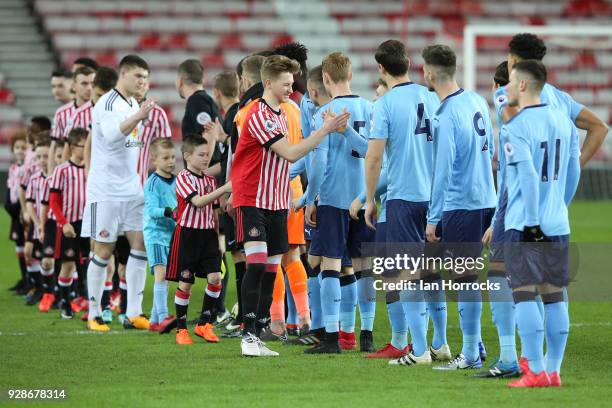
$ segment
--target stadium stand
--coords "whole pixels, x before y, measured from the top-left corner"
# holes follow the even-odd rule
[[[179,0],[174,1],[152,0],[110,0],[106,1],[34,0],[33,9],[60,62],[69,67],[74,57],[86,55],[94,57],[102,64],[113,65],[126,53],[136,51],[152,65],[152,96],[161,100],[175,126],[182,116],[183,103],[174,89],[175,69],[177,63],[186,58],[196,57],[202,60],[207,69],[207,81],[223,68],[232,68],[246,53],[261,50],[292,39],[305,43],[310,50],[310,60],[315,62],[331,50],[349,51],[354,67],[353,91],[370,97],[377,78],[376,67],[372,52],[380,42],[391,37],[403,39],[409,48],[413,64],[413,75],[421,76],[420,50],[428,43],[434,41],[447,43],[458,51],[461,67],[462,37],[464,24],[569,24],[606,24],[612,14],[612,2],[602,0],[534,1],[522,2],[459,0],[448,1],[330,0],[309,1],[305,0],[230,1],[226,2]],[[578,101],[588,104],[610,122],[612,95],[612,46],[597,52],[566,46],[561,42],[551,42],[546,60],[551,72],[551,82],[572,93]],[[508,38],[483,37],[478,39],[478,91],[489,94],[491,70],[504,58]],[[16,99],[16,106],[20,106],[21,93],[8,91],[0,90],[0,102]],[[26,3],[22,0],[5,0],[11,4]],[[612,158],[610,150],[604,158]]]

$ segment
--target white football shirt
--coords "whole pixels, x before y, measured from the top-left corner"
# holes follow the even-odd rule
[[[87,182],[87,203],[91,203],[107,201],[124,201],[143,200],[143,191],[137,171],[137,164],[142,143],[139,139],[139,125],[134,128],[130,134],[126,135],[121,132],[120,124],[133,115],[139,110],[139,105],[134,98],[127,99],[115,89],[102,96],[92,109],[91,150],[91,164]]]

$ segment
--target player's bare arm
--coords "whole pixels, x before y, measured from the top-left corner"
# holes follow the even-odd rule
[[[347,111],[333,117],[329,114],[325,119],[321,128],[311,133],[311,135],[297,144],[290,144],[286,138],[282,138],[271,146],[271,149],[277,154],[290,162],[295,162],[312,150],[319,144],[324,137],[333,132],[346,127],[346,124],[350,115]]]

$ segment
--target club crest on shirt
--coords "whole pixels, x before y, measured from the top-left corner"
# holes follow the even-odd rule
[[[264,122],[264,127],[267,132],[271,132],[275,130],[276,128],[276,124],[271,120],[269,119]]]
[[[209,194],[211,193],[213,189],[212,190],[212,186],[207,185],[206,187],[205,185],[204,191],[205,189],[205,194]]]
[[[100,230],[99,236],[102,238],[108,238],[110,234],[109,233],[107,230],[102,230],[101,232]]]
[[[150,126],[151,124],[151,120],[149,118],[145,118],[147,119],[143,120],[142,124],[144,125],[142,126]]]
[[[502,106],[506,104],[507,100],[507,96],[505,95],[499,95],[496,100],[496,104],[499,106]]]
[[[249,234],[250,237],[255,238],[260,236],[260,231],[255,227],[254,227],[250,229],[248,234]]]
[[[511,157],[513,154],[513,147],[511,143],[508,142],[504,144],[504,151],[508,157]]]
[[[212,120],[210,115],[206,112],[200,112],[196,117],[196,119],[197,123],[201,125],[205,125]]]

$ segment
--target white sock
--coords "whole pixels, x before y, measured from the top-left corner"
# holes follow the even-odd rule
[[[89,299],[89,306],[88,319],[93,320],[97,317],[101,316],[101,308],[100,303],[103,292],[106,275],[106,269],[109,262],[94,255],[88,266],[87,273],[87,284]]]
[[[143,251],[131,250],[126,267],[126,279],[128,295],[127,300],[127,304],[126,317],[133,318],[142,315],[142,303],[146,279],[146,269],[147,261],[146,252]]]

